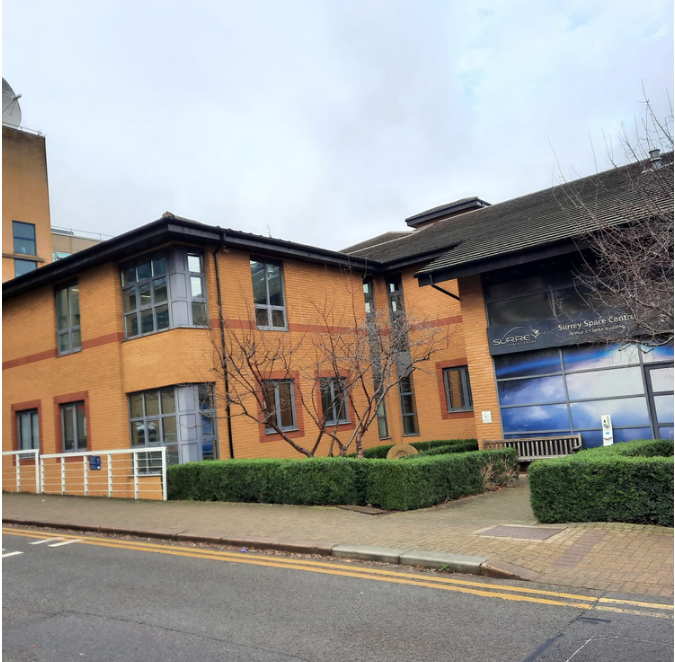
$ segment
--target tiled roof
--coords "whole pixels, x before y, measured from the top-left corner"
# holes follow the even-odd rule
[[[388,242],[394,240],[411,235],[413,231],[409,230],[407,231],[390,231],[341,250],[340,252],[348,254],[367,248],[372,248]]]
[[[643,163],[621,167],[459,215],[422,228],[398,240],[362,247],[352,247],[351,255],[385,263],[420,255],[421,260],[431,251],[446,248],[447,252],[426,265],[418,273],[426,274],[493,257],[580,236],[597,227],[597,222],[616,224],[630,220],[637,210],[644,207],[644,202],[630,183],[646,169]],[[673,207],[672,194],[660,193],[661,203],[666,209]],[[672,152],[663,159],[672,170]]]

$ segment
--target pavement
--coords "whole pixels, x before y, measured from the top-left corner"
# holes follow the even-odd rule
[[[348,509],[336,507],[181,501],[139,501],[102,498],[3,493],[3,522],[108,533],[124,533],[137,536],[218,543],[257,549],[269,549],[377,560],[379,556],[393,562],[439,567],[500,577],[595,590],[666,597],[673,597],[673,528],[620,523],[538,524],[531,510],[527,478],[522,478],[515,486],[459,499],[436,507],[405,512],[383,512],[372,509]],[[446,561],[455,558],[457,567]]]

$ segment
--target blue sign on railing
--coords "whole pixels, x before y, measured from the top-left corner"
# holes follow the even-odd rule
[[[101,456],[89,456],[89,466],[90,470],[101,470]]]

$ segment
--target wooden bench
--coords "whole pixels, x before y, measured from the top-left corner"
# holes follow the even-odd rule
[[[537,459],[562,457],[574,454],[582,448],[581,434],[556,437],[519,438],[496,440],[483,440],[483,450],[493,450],[503,448],[516,448],[519,456],[519,462],[530,462]]]

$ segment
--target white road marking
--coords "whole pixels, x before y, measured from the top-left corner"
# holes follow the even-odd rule
[[[60,541],[64,539],[60,537],[55,537],[53,538],[45,539],[34,542],[29,543],[29,544],[34,545],[38,545],[51,542]]]
[[[12,552],[4,554],[2,554],[2,557],[3,559],[9,557],[19,555],[24,553],[20,551],[15,551],[17,552]]]
[[[67,540],[63,542],[59,542],[54,544],[49,545],[49,547],[58,547],[74,543],[81,542],[81,539],[74,539],[72,540]]]

